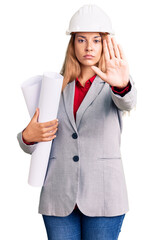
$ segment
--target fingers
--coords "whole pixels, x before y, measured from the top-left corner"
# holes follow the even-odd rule
[[[39,113],[39,108],[36,108],[36,110],[33,116],[32,121],[38,122],[36,121],[38,121]]]
[[[57,132],[58,128],[55,129],[51,132],[44,133],[43,137],[46,138],[51,137]]]
[[[105,73],[101,71],[98,67],[94,66],[91,66],[91,67],[94,71],[102,80],[107,81],[107,78]]]
[[[56,137],[56,135],[55,135],[58,129],[56,126],[56,128],[54,127],[50,128],[42,128],[41,130],[41,134],[40,135],[41,141],[49,141]]]
[[[119,44],[118,43],[118,47],[120,54],[121,59],[126,60],[126,58],[123,50],[121,45]]]
[[[106,40],[104,38],[103,45],[103,49],[105,60],[106,61],[110,59],[110,57],[108,49]]]
[[[49,134],[54,132],[54,131],[58,129],[57,127],[59,126],[57,124],[51,127],[49,127],[43,128],[42,126],[42,131],[44,134],[49,133]]]
[[[117,41],[115,39],[113,36],[112,38],[108,35],[107,35],[103,42],[103,47],[105,59],[106,61],[111,59],[115,58],[115,57],[119,59],[122,58],[120,59],[125,59],[125,56],[121,46],[115,42]]]
[[[38,123],[42,126],[40,127],[45,127],[43,128],[48,127],[52,126],[57,125],[58,121],[58,119],[56,119],[54,120],[42,123]],[[39,108],[36,108],[36,110],[32,119],[33,122],[38,122],[39,112]]]
[[[116,56],[119,60],[120,59],[120,55],[119,51],[115,38],[114,37],[112,38],[111,39],[113,46],[115,58]]]
[[[43,127],[50,127],[58,124],[58,120],[57,119],[47,122],[41,123],[39,124]]]
[[[43,141],[45,141],[43,142],[54,140],[52,139],[56,138],[56,135],[46,138],[45,137]]]
[[[49,127],[45,127],[44,129],[44,127],[42,128],[46,131],[44,132],[49,132],[54,130],[54,129],[58,127],[58,123],[54,125]]]
[[[110,59],[111,59],[115,57],[113,47],[111,40],[111,37],[109,36],[107,36],[107,43],[108,53],[110,57]]]

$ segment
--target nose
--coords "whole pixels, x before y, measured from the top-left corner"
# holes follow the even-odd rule
[[[91,51],[92,49],[92,44],[91,43],[87,41],[86,50],[87,51]]]

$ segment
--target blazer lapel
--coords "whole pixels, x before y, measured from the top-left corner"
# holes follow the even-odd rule
[[[71,124],[72,124],[73,127],[76,132],[77,132],[76,124],[75,122],[73,110],[74,100],[75,84],[75,80],[71,81],[73,82],[68,83],[64,90],[63,91],[63,95],[64,103],[66,111],[67,114]]]
[[[68,84],[65,88],[63,92],[65,108],[71,123],[75,131],[78,131],[79,125],[82,117],[85,111],[88,107],[95,99],[104,86],[104,82],[105,83],[97,74],[91,86],[83,100],[80,105],[76,113],[76,123],[75,121],[73,111],[74,100],[75,88],[75,80]]]

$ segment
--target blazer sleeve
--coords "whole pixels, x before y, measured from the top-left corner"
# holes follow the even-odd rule
[[[135,87],[135,84],[130,74],[129,77],[129,78],[131,86],[131,90],[123,96],[119,96],[121,95],[114,93],[111,89],[111,93],[112,99],[115,104],[120,110],[125,111],[129,111],[135,107],[136,106],[137,98],[137,91]]]
[[[22,150],[27,153],[30,154],[32,154],[36,148],[37,144],[38,143],[36,143],[32,145],[28,145],[23,142],[22,137],[22,131],[17,134],[17,139]]]

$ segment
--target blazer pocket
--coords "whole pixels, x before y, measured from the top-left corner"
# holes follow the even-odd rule
[[[109,160],[116,160],[121,159],[121,156],[116,156],[110,157],[107,156],[103,157],[99,157],[96,159],[102,161]]]

